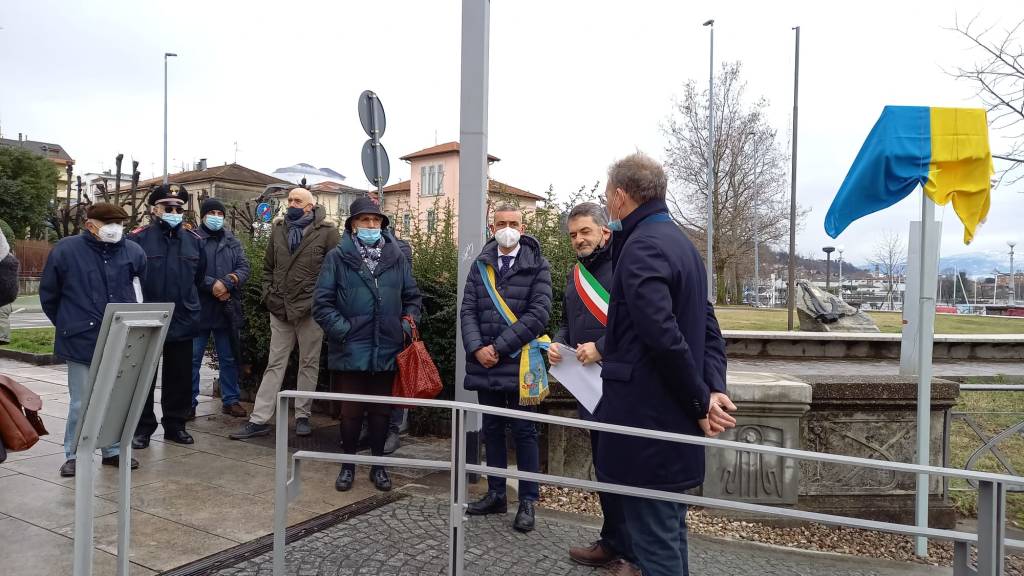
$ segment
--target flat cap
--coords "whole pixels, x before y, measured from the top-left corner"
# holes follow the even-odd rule
[[[115,222],[128,220],[129,216],[123,208],[117,205],[109,203],[95,203],[88,207],[86,214],[87,218],[107,222]]]

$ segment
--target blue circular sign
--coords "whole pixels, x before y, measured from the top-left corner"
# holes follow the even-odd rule
[[[257,218],[264,222],[270,222],[272,218],[271,208],[268,203],[261,203],[256,207],[256,212]]]

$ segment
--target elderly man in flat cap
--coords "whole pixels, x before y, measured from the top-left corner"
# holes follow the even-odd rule
[[[121,207],[112,204],[98,203],[89,207],[83,233],[60,240],[50,253],[45,266],[40,286],[40,300],[43,310],[56,327],[55,354],[67,361],[70,401],[65,433],[64,449],[66,460],[59,470],[62,477],[75,476],[76,464],[72,441],[81,411],[82,393],[87,380],[106,305],[110,303],[134,303],[138,301],[134,280],[145,277],[147,259],[141,247],[123,237],[123,223],[129,217]],[[119,466],[119,447],[116,443],[101,449],[103,465]],[[131,462],[132,469],[139,467],[134,457]]]
[[[161,396],[162,418],[160,422],[164,430],[164,440],[181,444],[193,444],[194,440],[184,427],[191,411],[193,338],[199,334],[201,311],[199,292],[205,285],[206,255],[201,237],[182,221],[190,195],[184,187],[174,184],[165,184],[154,188],[148,199],[153,219],[151,223],[132,232],[131,239],[138,243],[146,254],[148,271],[143,286],[143,296],[146,302],[174,303],[174,310],[163,348],[161,380]],[[152,434],[156,431],[157,421],[153,408],[155,381],[135,431],[132,447],[136,449],[148,448]]]

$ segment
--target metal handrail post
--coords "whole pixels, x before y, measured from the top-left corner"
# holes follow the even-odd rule
[[[288,504],[287,493],[288,425],[288,417],[289,397],[279,394],[277,399],[276,418],[275,475],[275,499],[274,522],[273,555],[273,576],[285,576],[286,521]]]
[[[1005,505],[1006,486],[1002,483],[983,481],[979,483],[977,504],[978,508],[977,542],[977,572],[979,576],[1002,576],[1004,567]]]
[[[466,457],[467,453],[465,432],[466,416],[465,411],[459,408],[452,408],[451,491],[450,520],[449,576],[462,576],[464,572],[464,518],[466,502]]]

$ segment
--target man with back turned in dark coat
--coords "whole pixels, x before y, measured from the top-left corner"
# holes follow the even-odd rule
[[[140,245],[146,253],[147,260],[143,294],[144,301],[157,303],[170,302],[174,304],[172,320],[166,336],[162,355],[161,396],[162,420],[165,440],[181,444],[193,444],[194,440],[184,427],[191,410],[193,338],[198,334],[201,314],[199,291],[205,280],[206,256],[200,236],[182,221],[190,195],[184,187],[174,184],[164,184],[154,188],[148,200],[152,210],[153,222],[133,231],[130,238]],[[147,449],[151,438],[157,427],[157,420],[153,409],[155,378],[133,439],[132,448]]]
[[[613,268],[602,369],[603,396],[594,413],[600,422],[699,436],[713,436],[736,424],[727,411],[736,409],[725,394],[725,347],[713,309],[707,299],[707,283],[701,255],[669,215],[665,201],[667,181],[662,165],[640,152],[614,163],[609,170],[606,197],[611,227]],[[655,440],[618,434],[601,433],[595,461],[599,481],[680,493],[704,483],[704,452],[702,446]],[[636,564],[620,560],[615,575],[673,576],[688,575],[686,505],[623,495],[622,512]]]

